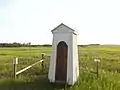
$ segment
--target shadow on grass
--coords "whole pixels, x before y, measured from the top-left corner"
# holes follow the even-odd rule
[[[39,75],[34,81],[30,82],[25,82],[15,81],[13,80],[8,83],[9,82],[5,83],[1,83],[0,86],[0,90],[69,90],[70,86],[64,85],[60,84],[62,85],[58,84],[54,84],[50,83],[49,82],[47,78],[47,74],[43,74],[45,75]]]

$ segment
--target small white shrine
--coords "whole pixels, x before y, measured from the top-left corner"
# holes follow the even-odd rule
[[[78,59],[78,55],[77,38],[77,34],[74,30],[67,26],[63,24],[60,24],[60,25],[56,27],[56,28],[52,30],[53,36],[52,49],[52,53],[50,61],[49,71],[48,76],[49,81],[53,83],[61,83],[65,84],[72,85],[76,82],[79,75],[79,70]]]

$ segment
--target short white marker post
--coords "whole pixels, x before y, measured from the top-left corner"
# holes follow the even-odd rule
[[[96,68],[97,78],[99,74],[99,67],[98,67],[100,60],[98,59],[94,59],[94,60],[96,63]]]
[[[17,58],[13,59],[14,71],[14,78],[16,78],[16,76],[17,66],[16,66],[18,63],[18,58],[16,57]]]

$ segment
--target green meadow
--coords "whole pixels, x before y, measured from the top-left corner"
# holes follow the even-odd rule
[[[79,69],[80,69],[79,73],[80,73],[79,77],[76,83],[72,86],[64,85],[49,83],[47,76],[48,73],[49,63],[50,58],[46,56],[51,54],[51,47],[30,47],[10,48],[0,48],[0,90],[120,90],[120,46],[116,45],[106,46],[108,45],[100,45],[98,46],[94,46],[78,47],[79,65]],[[45,53],[44,66],[45,66],[44,71],[41,67],[41,64],[38,64],[29,69],[22,73],[18,75],[17,76],[15,80],[13,77],[13,59],[16,57],[18,57],[19,61],[18,60],[17,71],[18,71],[40,60],[41,60],[41,53]],[[94,59],[98,59],[100,60],[99,67],[99,74],[97,78],[96,69],[96,62],[94,62]]]

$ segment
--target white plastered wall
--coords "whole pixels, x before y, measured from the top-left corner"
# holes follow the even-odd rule
[[[59,33],[55,34],[57,33],[53,34],[54,35],[53,40],[53,42],[52,51],[53,49],[50,62],[49,74],[48,77],[50,81],[51,82],[55,82],[55,75],[56,63],[56,59],[57,47],[58,43],[62,41],[66,42],[66,43],[68,46],[68,54],[67,57],[68,55],[67,60],[67,82],[68,84],[72,84],[73,82],[73,70],[72,66],[73,68],[72,59],[72,52],[71,54],[72,50],[72,41],[71,43],[72,37],[72,33],[63,33],[65,34],[61,33],[63,34],[57,34]]]
[[[72,46],[73,52],[73,58],[72,56],[73,60],[73,75],[74,73],[73,78],[73,83],[75,83],[76,82],[79,75],[79,67],[78,56],[78,52],[77,39],[77,35],[76,34],[72,34],[73,40],[72,39],[73,43],[73,48]]]

